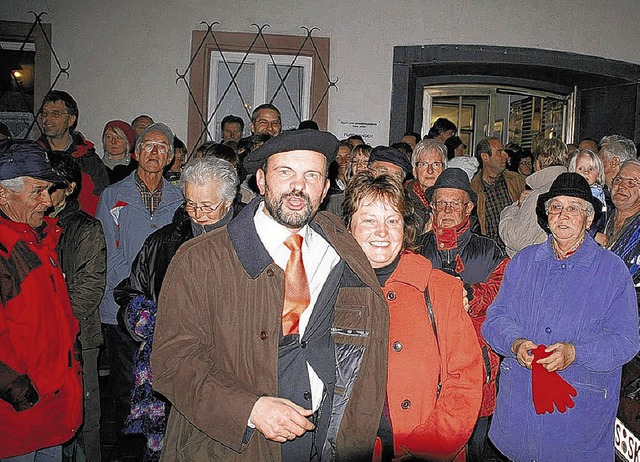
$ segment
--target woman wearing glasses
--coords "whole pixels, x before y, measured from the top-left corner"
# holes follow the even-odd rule
[[[114,291],[115,300],[123,309],[124,322],[134,338],[142,343],[139,350],[135,368],[136,382],[131,410],[125,429],[129,433],[141,433],[147,437],[147,450],[145,461],[158,460],[168,414],[168,402],[152,391],[149,363],[158,297],[165,274],[170,262],[180,246],[192,238],[226,225],[237,211],[233,206],[239,183],[235,168],[227,161],[212,156],[189,161],[182,174],[183,188],[185,199],[184,209],[188,216],[163,227],[148,237],[133,263],[131,275],[117,286]],[[177,212],[176,217],[184,216]]]
[[[496,446],[510,460],[614,461],[614,426],[620,391],[621,369],[639,350],[637,302],[632,280],[627,268],[617,256],[599,246],[586,232],[601,212],[602,203],[593,197],[587,181],[579,174],[566,172],[558,176],[547,193],[539,195],[536,211],[540,225],[552,233],[544,243],[530,246],[516,254],[507,267],[498,296],[489,308],[482,332],[486,340],[498,354],[503,355],[496,408],[488,436]]]

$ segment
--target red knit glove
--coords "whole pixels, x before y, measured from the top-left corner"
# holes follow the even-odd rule
[[[538,360],[551,356],[552,352],[545,352],[546,345],[540,345],[535,349],[531,351],[534,357],[532,364],[532,397],[535,409],[537,414],[551,413],[554,412],[554,404],[558,411],[562,413],[566,412],[567,408],[573,408],[575,404],[571,397],[577,397],[577,391],[556,372],[550,372],[545,369],[543,365],[537,363]]]

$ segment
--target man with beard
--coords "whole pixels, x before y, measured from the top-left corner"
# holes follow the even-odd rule
[[[151,361],[155,390],[165,395],[173,404],[163,448],[163,460],[290,461],[371,459],[385,396],[388,313],[378,282],[361,249],[334,214],[317,211],[328,190],[327,167],[335,159],[339,143],[332,134],[314,130],[299,130],[282,133],[248,155],[244,166],[256,176],[261,195],[252,201],[226,226],[183,245],[171,262],[160,295]]]

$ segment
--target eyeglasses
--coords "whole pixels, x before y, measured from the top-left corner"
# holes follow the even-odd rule
[[[620,177],[622,176],[616,176],[612,181],[612,185],[622,185],[626,188],[629,189],[637,187],[640,183],[640,181],[635,179]]]
[[[38,115],[42,118],[46,118],[48,117],[54,119],[58,119],[62,117],[63,116],[71,114],[68,112],[63,112],[55,110],[53,111],[40,111]]]
[[[570,205],[565,207],[559,204],[549,204],[546,209],[548,215],[559,215],[563,212],[568,216],[578,216],[583,212],[587,212],[588,209],[580,207],[579,205],[575,204]]]
[[[416,167],[419,168],[423,168],[428,170],[430,166],[432,170],[439,170],[443,168],[444,166],[443,162],[416,162]]]
[[[166,143],[162,142],[150,141],[146,141],[141,144],[141,148],[148,153],[152,152],[154,148],[157,148],[158,153],[163,155],[168,153],[170,147]]]
[[[449,202],[443,201],[437,201],[431,203],[431,207],[435,209],[436,211],[440,212],[445,211],[446,208],[449,207],[451,211],[458,212],[462,211],[464,207],[468,204],[468,202],[454,201]]]
[[[215,211],[219,208],[222,203],[222,201],[215,206],[205,205],[201,205],[199,206],[193,203],[187,202],[185,205],[185,210],[189,213],[193,213],[199,210],[204,214],[209,214]]]

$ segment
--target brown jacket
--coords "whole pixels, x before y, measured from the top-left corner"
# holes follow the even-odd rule
[[[252,406],[261,395],[278,396],[278,349],[284,281],[283,271],[273,262],[256,234],[253,217],[258,199],[244,209],[228,226],[194,239],[181,247],[169,266],[160,296],[151,364],[154,375],[153,386],[173,403],[163,447],[163,461],[281,461],[281,445],[267,440],[256,430],[247,442],[243,440]],[[387,364],[388,311],[375,275],[360,248],[334,215],[320,211],[311,226],[323,235],[346,262],[334,306],[332,336],[336,349],[336,379],[329,436],[330,457],[342,460],[370,460],[384,402]],[[356,374],[354,381],[349,382],[350,373]],[[322,451],[323,443],[318,441],[318,449]]]
[[[482,186],[482,170],[479,170],[471,182],[471,187],[477,195],[477,203],[476,208],[482,236],[486,234],[486,198]],[[518,201],[522,192],[524,191],[525,187],[524,177],[518,173],[506,170],[503,173],[512,202]]]

